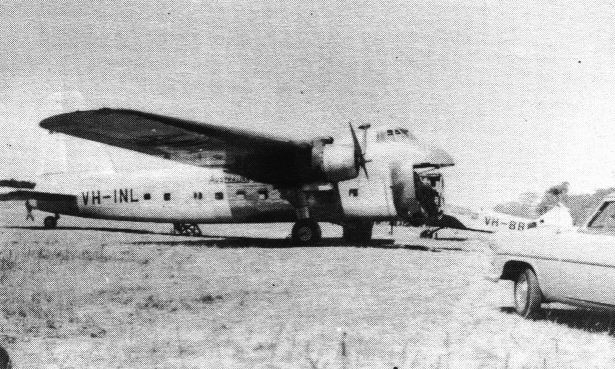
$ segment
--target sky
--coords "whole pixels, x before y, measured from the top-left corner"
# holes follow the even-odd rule
[[[11,1],[0,0],[0,153],[0,178],[33,179],[41,152],[41,131],[37,122],[50,115],[73,110],[106,107],[131,108],[302,139],[323,135],[347,135],[347,122],[404,125],[422,139],[440,146],[455,158],[457,166],[446,170],[447,201],[464,206],[492,205],[515,198],[527,191],[541,192],[553,185],[567,180],[574,194],[615,185],[615,72],[615,6],[608,4],[573,1],[546,2],[496,1],[485,2],[429,1],[352,2],[258,1],[81,2]]]

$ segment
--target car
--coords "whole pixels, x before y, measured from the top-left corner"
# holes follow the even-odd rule
[[[542,303],[557,302],[588,308],[615,310],[615,193],[605,197],[583,226],[578,228],[556,226],[539,228],[526,232],[502,235],[489,246],[493,253],[487,278],[493,281],[510,280],[514,282],[513,294],[515,311],[526,319],[538,316]]]

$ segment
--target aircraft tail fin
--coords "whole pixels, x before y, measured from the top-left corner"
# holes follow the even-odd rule
[[[37,177],[50,177],[67,174],[107,173],[115,171],[113,162],[104,145],[94,142],[67,136],[63,134],[45,132],[40,142],[40,164],[37,173]]]
[[[558,203],[557,205],[547,212],[541,216],[538,220],[538,225],[554,225],[562,229],[573,228],[574,224],[569,208],[562,204],[563,203]]]

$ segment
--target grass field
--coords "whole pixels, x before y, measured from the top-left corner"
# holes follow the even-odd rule
[[[323,246],[310,248],[291,247],[285,238],[291,225],[220,225],[203,227],[205,239],[168,236],[169,225],[105,222],[62,217],[59,230],[39,230],[24,220],[23,203],[0,208],[0,344],[9,350],[17,368],[455,368],[509,368],[612,367],[615,363],[614,329],[609,315],[557,306],[547,307],[545,317],[536,321],[526,321],[511,313],[510,284],[493,284],[482,279],[488,259],[484,241],[418,241],[411,230],[399,229],[393,238],[386,234],[388,227],[377,228],[377,239],[365,248],[341,244],[339,227],[325,226]],[[42,214],[37,214],[37,226],[42,222]]]

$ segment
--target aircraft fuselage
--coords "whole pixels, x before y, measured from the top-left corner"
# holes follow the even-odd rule
[[[238,175],[227,173],[220,169],[196,168],[178,165],[178,170],[146,171],[135,173],[114,173],[80,176],[59,175],[54,177],[54,192],[61,188],[63,193],[76,195],[76,200],[71,202],[47,201],[37,200],[35,208],[46,212],[83,217],[118,220],[154,222],[215,223],[287,222],[296,221],[295,209],[288,200],[295,189],[278,188],[270,184],[259,183]],[[317,184],[304,188],[313,218],[322,221],[338,222],[344,218],[394,219],[397,215],[389,193],[391,187],[375,174],[370,180],[354,180],[336,185],[326,184]]]
[[[116,220],[188,224],[290,222],[309,218],[314,222],[328,222],[340,224],[370,224],[374,221],[385,221],[408,217],[420,211],[421,205],[417,195],[418,178],[426,172],[434,174],[433,168],[452,165],[452,159],[444,152],[424,146],[404,129],[384,129],[366,135],[366,168],[351,179],[289,185],[258,182],[221,168],[202,167],[179,163],[171,168],[134,171],[117,171],[108,167],[100,172],[90,167],[80,167],[77,160],[66,160],[62,170],[45,172],[37,181],[36,192],[64,195],[63,200],[38,199],[33,208],[46,212],[83,217]],[[328,170],[339,162],[338,158],[325,156],[323,169]],[[352,147],[342,141],[334,144],[342,154]],[[350,168],[355,164],[342,162]]]

